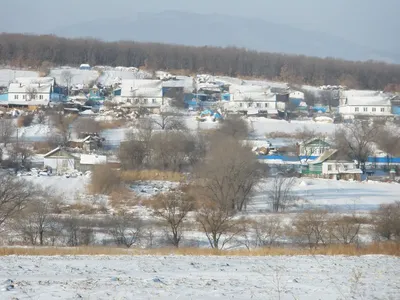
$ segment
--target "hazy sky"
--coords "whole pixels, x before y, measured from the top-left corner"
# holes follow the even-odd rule
[[[395,52],[400,51],[400,42],[397,36],[397,32],[400,27],[400,0],[259,0],[201,0],[197,1],[171,0],[113,0],[109,1],[95,0],[2,0],[2,16],[0,20],[0,32],[16,32],[49,33],[55,28],[92,20],[108,18],[128,17],[139,12],[158,12],[168,10],[176,10],[203,13],[213,13],[254,17],[277,23],[281,23],[304,29],[310,29],[335,35],[363,45]]]

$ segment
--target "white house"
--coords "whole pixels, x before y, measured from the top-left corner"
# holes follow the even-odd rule
[[[276,111],[277,107],[276,100],[276,94],[272,93],[269,87],[263,86],[239,85],[230,85],[229,90],[231,97],[230,105],[238,110],[244,110],[255,109],[259,111]]]
[[[62,173],[69,172],[75,170],[79,162],[79,158],[78,157],[73,155],[60,147],[58,147],[44,155],[44,167],[50,167],[53,171],[53,173]]]
[[[122,80],[121,87],[121,95],[114,98],[115,101],[124,103],[128,103],[132,105],[137,107],[154,108],[158,108],[165,103],[163,103],[163,82],[160,80],[140,79],[136,79],[130,80]]]
[[[26,83],[19,82],[15,83],[10,83],[8,90],[8,105],[29,106],[35,107],[38,106],[46,106],[49,104],[52,90],[52,86],[51,83]]]
[[[102,155],[90,154],[81,154],[80,157],[80,165],[79,167],[80,171],[84,172],[87,171],[92,170],[94,166],[98,165],[107,164],[107,156]]]
[[[353,118],[357,116],[385,117],[392,116],[392,111],[391,98],[393,97],[382,92],[376,91],[368,91],[350,90],[341,92],[339,112],[344,118]]]

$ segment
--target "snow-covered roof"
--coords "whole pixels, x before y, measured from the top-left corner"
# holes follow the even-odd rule
[[[162,89],[163,85],[161,80],[139,79],[135,79],[131,80],[127,79],[128,80],[122,80],[121,85],[121,97],[130,97],[134,98],[136,97],[157,98],[162,98]]]
[[[346,99],[345,105],[356,106],[390,106],[391,102],[390,101],[392,97],[389,95],[382,92],[377,91],[357,90],[349,90],[343,92],[342,97]]]
[[[16,93],[20,94],[29,93],[31,89],[32,92],[33,91],[38,94],[50,94],[51,90],[51,84],[32,83],[28,84],[20,83],[11,83],[9,86],[8,91],[9,95],[11,93]]]
[[[107,162],[107,156],[102,155],[88,154],[81,154],[80,159],[80,164],[87,165],[91,165],[106,164]]]
[[[53,87],[55,83],[55,79],[52,77],[18,77],[13,80],[14,83],[20,83],[24,85],[36,84],[40,83],[41,84],[49,84]]]
[[[54,149],[45,154],[44,157],[46,157],[50,156],[55,153],[61,149],[62,148],[58,147]]]

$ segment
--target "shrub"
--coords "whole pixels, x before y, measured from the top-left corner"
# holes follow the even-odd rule
[[[17,121],[17,125],[19,128],[23,127],[27,127],[31,125],[33,121],[34,115],[32,114],[28,114],[26,115],[20,116]]]
[[[98,165],[94,167],[91,178],[90,192],[94,194],[103,194],[108,195],[112,193],[116,189],[120,187],[121,182],[121,178],[119,172],[118,172],[107,165]]]

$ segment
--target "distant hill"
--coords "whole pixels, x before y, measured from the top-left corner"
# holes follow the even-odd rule
[[[149,42],[157,42],[201,46],[207,45],[214,46],[234,46],[263,51],[323,57],[333,57],[351,60],[379,60],[394,63],[400,63],[400,55],[367,48],[338,37],[314,31],[307,31],[280,24],[276,24],[261,20],[227,16],[215,14],[206,15],[173,11],[168,11],[160,13],[141,13],[129,19],[100,19],[96,21],[81,23],[70,26],[54,28],[51,32],[59,36],[70,37],[94,37],[108,41],[125,40],[131,40]]]

